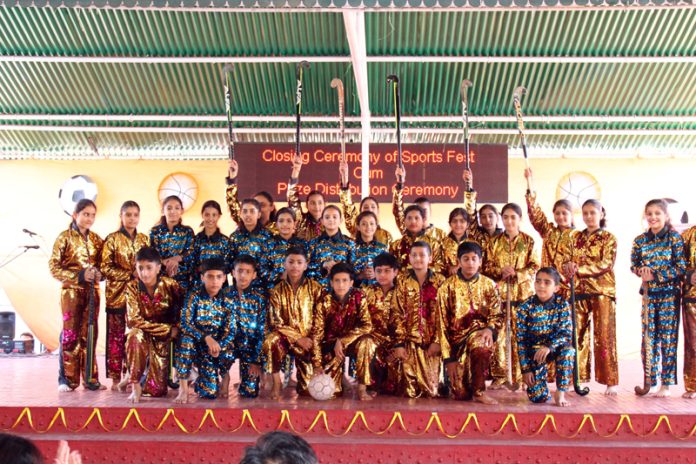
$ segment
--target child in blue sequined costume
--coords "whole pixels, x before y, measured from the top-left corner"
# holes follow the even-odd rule
[[[188,383],[192,367],[196,366],[199,375],[195,385],[195,391],[202,398],[214,399],[219,396],[228,397],[229,384],[224,382],[221,386],[218,381],[220,376],[228,381],[227,373],[233,361],[232,342],[235,336],[236,325],[230,302],[224,297],[223,286],[226,281],[226,263],[220,257],[202,261],[200,267],[202,284],[190,293],[181,318],[181,337],[176,353],[176,367],[180,385],[179,394],[175,400],[178,404],[188,402],[189,387]]]
[[[257,264],[255,259],[248,255],[242,255],[235,258],[233,273],[235,285],[228,288],[225,292],[225,298],[232,308],[232,312],[236,325],[234,343],[234,358],[239,361],[240,376],[239,395],[245,398],[254,398],[258,396],[259,390],[260,376],[262,372],[262,348],[265,332],[267,305],[267,296],[262,289],[251,285],[257,274]]]
[[[265,288],[269,275],[269,269],[268,252],[271,248],[272,240],[272,234],[260,222],[261,215],[259,202],[253,198],[243,199],[241,206],[241,216],[242,224],[230,237],[230,246],[232,259],[235,260],[242,255],[248,255],[255,259],[257,264],[257,280],[254,284],[255,287]]]
[[[192,228],[181,224],[181,218],[184,211],[182,200],[178,197],[174,195],[165,198],[162,204],[163,215],[158,223],[150,231],[150,245],[158,251],[162,260],[162,272],[168,276],[174,278],[180,285],[185,292],[188,288],[191,270],[188,266],[190,262],[188,256],[193,248],[194,234]]]
[[[528,387],[527,392],[529,399],[535,403],[545,403],[550,397],[547,382],[547,362],[554,361],[556,369],[556,391],[553,396],[556,404],[563,407],[571,405],[564,397],[572,382],[573,364],[575,353],[572,342],[572,324],[570,307],[562,297],[556,293],[560,288],[560,275],[554,268],[544,267],[537,272],[534,284],[535,294],[520,305],[518,309],[516,322],[518,355],[524,382]]]
[[[342,219],[342,215],[340,209],[333,205],[328,205],[323,211],[321,220],[324,231],[321,235],[310,241],[308,246],[309,248],[310,260],[308,276],[318,281],[323,287],[328,288],[329,284],[328,274],[332,266],[339,262],[344,262],[352,265],[354,261],[354,256],[355,244],[353,240],[342,234],[340,230]]]
[[[273,236],[272,244],[269,251],[269,255],[268,259],[269,263],[268,284],[269,289],[282,280],[284,273],[284,266],[288,249],[295,247],[301,247],[307,254],[307,243],[296,236],[296,220],[294,212],[291,208],[280,208],[276,215],[276,226],[278,233]]]
[[[219,220],[222,214],[221,207],[218,202],[212,200],[204,202],[201,212],[203,229],[194,237],[193,250],[188,256],[189,263],[187,266],[191,271],[191,288],[196,289],[200,284],[200,267],[202,262],[209,259],[218,258],[224,261],[226,274],[231,271],[232,261],[230,242],[229,238],[220,232],[218,225]]]
[[[686,271],[686,260],[684,243],[681,237],[670,225],[666,201],[659,199],[653,199],[646,204],[645,215],[649,227],[648,231],[640,235],[634,240],[631,255],[631,271],[640,277],[643,283],[643,292],[647,288],[648,327],[643,321],[643,335],[652,341],[648,354],[643,343],[642,356],[645,367],[645,357],[650,356],[650,380],[652,388],[657,386],[658,370],[661,361],[662,366],[660,375],[662,387],[656,394],[660,397],[670,396],[669,386],[676,384],[678,332],[679,320],[679,300],[681,292],[680,280]]]

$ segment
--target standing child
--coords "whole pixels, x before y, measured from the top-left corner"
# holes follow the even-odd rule
[[[662,365],[660,378],[662,386],[657,393],[658,397],[670,396],[669,386],[676,384],[679,313],[679,302],[681,294],[681,280],[687,265],[684,250],[684,243],[680,235],[671,226],[668,214],[667,203],[661,199],[654,199],[647,202],[644,213],[648,224],[648,231],[636,237],[633,243],[631,255],[631,271],[642,279],[643,284],[642,292],[647,291],[647,313],[648,326],[645,325],[645,315],[642,329],[644,340],[642,354],[645,371],[646,365],[650,367],[650,372],[645,372],[645,376],[650,378],[650,386],[656,389],[660,360]],[[649,347],[645,344],[648,340],[652,341]],[[645,363],[649,355],[651,362]]]
[[[409,260],[411,247],[418,241],[426,242],[430,250],[430,267],[436,272],[442,272],[443,266],[442,250],[440,241],[427,234],[424,228],[424,223],[425,213],[422,207],[415,205],[410,205],[404,211],[404,224],[406,231],[402,237],[391,244],[390,251],[397,259],[403,271],[410,269],[411,265]]]
[[[388,248],[393,239],[390,232],[380,227],[379,222],[379,204],[376,198],[369,196],[365,196],[360,202],[358,209],[353,202],[350,187],[347,162],[344,161],[339,164],[339,173],[341,181],[341,188],[339,196],[343,211],[346,227],[351,234],[356,238],[358,237],[358,215],[363,212],[372,212],[377,219],[377,226],[374,235],[374,240],[384,244]]]
[[[429,268],[432,252],[429,244],[424,241],[416,241],[410,249],[409,260],[411,268],[401,272],[397,278],[394,296],[398,313],[404,315],[406,358],[403,363],[403,374],[401,394],[411,398],[437,396],[441,362],[440,349],[437,338],[437,330],[438,310],[437,293],[445,278]]]
[[[312,326],[316,305],[320,303],[324,293],[321,285],[312,279],[305,276],[308,264],[306,252],[302,247],[292,247],[287,250],[284,266],[286,276],[270,291],[269,304],[269,331],[264,340],[263,351],[267,364],[267,370],[273,375],[273,386],[270,399],[276,399],[280,397],[282,385],[281,368],[288,354],[294,354],[297,370],[297,393],[304,396],[308,394],[307,385],[313,374],[312,365],[312,352],[313,342],[311,336]]]
[[[683,237],[685,244],[687,267],[684,279],[683,304],[684,338],[684,376],[685,392],[682,396],[687,399],[696,399],[696,225],[684,232]]]
[[[485,393],[486,388],[485,384],[495,341],[503,323],[503,316],[500,306],[500,298],[495,282],[479,273],[481,265],[482,250],[478,244],[473,242],[462,242],[457,251],[459,264],[456,274],[448,278],[440,287],[438,291],[439,316],[438,321],[438,340],[454,398],[460,400],[472,400],[485,404],[498,404]]]
[[[163,271],[167,276],[175,279],[185,292],[188,288],[191,270],[186,266],[189,262],[188,255],[193,249],[194,233],[192,228],[182,224],[182,217],[184,210],[182,200],[177,196],[173,195],[165,198],[162,204],[163,215],[158,224],[153,227],[150,232],[150,243],[158,252],[162,260]]]
[[[241,207],[241,216],[242,224],[230,237],[230,249],[231,259],[236,260],[238,256],[246,255],[251,256],[257,262],[257,273],[258,281],[255,283],[265,288],[269,277],[269,268],[268,253],[271,248],[273,240],[271,232],[264,228],[260,221],[260,205],[258,201],[252,198],[242,200]]]
[[[354,276],[352,267],[346,263],[338,263],[330,269],[329,275],[332,291],[322,299],[315,311],[312,330],[313,350],[312,362],[314,375],[326,371],[334,379],[336,396],[342,396],[342,380],[346,356],[352,356],[356,358],[358,386],[358,399],[371,401],[372,397],[367,391],[367,386],[372,384],[370,368],[375,353],[376,345],[370,334],[373,329],[365,295],[361,290],[353,287]]]
[[[482,270],[486,265],[486,252],[491,241],[503,233],[503,229],[498,227],[499,215],[497,209],[492,204],[484,204],[478,211],[478,215],[476,210],[477,200],[477,193],[473,188],[473,173],[469,170],[465,169],[463,172],[463,180],[468,188],[464,194],[464,206],[465,210],[469,216],[469,224],[467,228],[467,234],[470,239],[478,243],[481,247],[483,251],[482,264]]]
[[[376,283],[372,261],[378,254],[385,253],[389,250],[386,245],[376,239],[376,232],[378,229],[377,218],[373,212],[366,211],[359,214],[356,220],[358,227],[356,238],[354,254],[355,254],[355,263],[354,267],[357,277],[357,285],[371,285]]]
[[[121,376],[125,366],[126,297],[126,285],[138,276],[135,267],[135,256],[140,249],[150,244],[147,235],[137,232],[140,216],[140,207],[135,201],[125,201],[121,207],[120,212],[121,227],[118,231],[108,235],[105,240],[101,255],[102,271],[106,280],[106,322],[107,326],[106,353],[106,363],[107,375],[112,381],[112,390],[125,388],[125,383],[121,384]]]
[[[324,210],[322,214],[322,224],[324,231],[321,235],[311,240],[308,245],[310,257],[309,270],[309,276],[316,280],[325,287],[328,287],[329,281],[328,275],[332,267],[340,262],[351,264],[355,261],[355,243],[349,238],[343,235],[340,230],[342,219],[341,211],[337,206],[329,205]]]
[[[81,374],[85,388],[92,390],[97,390],[102,388],[98,380],[98,372],[94,348],[91,373],[86,373],[88,336],[90,304],[94,304],[94,339],[92,343],[96,344],[99,301],[99,282],[102,277],[99,267],[103,243],[103,239],[90,230],[96,216],[96,205],[92,200],[82,199],[76,203],[69,228],[61,233],[55,241],[49,263],[49,268],[52,276],[62,283],[61,298],[61,307],[63,323],[61,346],[63,373],[66,384],[59,384],[59,391],[72,391],[79,386]]]
[[[292,208],[295,212],[297,221],[296,228],[298,237],[308,242],[321,235],[323,230],[321,218],[325,205],[325,200],[323,194],[316,190],[310,191],[306,198],[307,213],[302,210],[302,206],[297,193],[300,173],[303,161],[300,155],[293,158],[293,165],[290,179],[288,185],[287,195],[288,207]]]
[[[399,392],[403,375],[402,361],[406,359],[404,316],[398,309],[395,300],[395,283],[399,268],[398,262],[394,256],[387,253],[383,253],[376,256],[371,264],[374,270],[376,284],[366,285],[362,289],[365,294],[373,327],[371,335],[377,345],[376,354],[372,367],[373,369],[374,389],[379,392],[393,395]]]
[[[222,259],[226,266],[226,273],[230,272],[232,264],[232,258],[229,238],[221,233],[218,224],[222,214],[221,207],[219,203],[213,200],[207,200],[201,208],[202,222],[203,229],[194,237],[193,250],[188,256],[189,263],[186,268],[191,269],[191,290],[197,291],[201,284],[200,275],[202,262],[209,259]]]
[[[406,212],[403,205],[403,192],[406,174],[404,168],[397,166],[395,174],[396,176],[396,184],[393,190],[393,213],[398,229],[402,234],[406,234],[408,230],[408,226],[406,223]],[[440,242],[445,238],[446,234],[442,229],[436,227],[430,222],[432,215],[431,202],[425,197],[419,197],[415,199],[414,204],[422,208],[424,215],[424,233],[435,241]]]
[[[229,383],[219,384],[219,377],[229,381],[228,372],[233,361],[232,342],[235,336],[236,323],[231,308],[223,293],[223,288],[227,280],[227,265],[223,259],[211,258],[200,262],[200,274],[203,286],[191,291],[181,316],[181,335],[176,355],[176,367],[180,385],[179,393],[174,402],[179,403],[188,403],[189,388],[188,381],[194,363],[198,371],[198,377],[195,384],[195,390],[199,397],[210,399],[228,396]]]
[[[497,282],[503,299],[503,312],[507,313],[507,307],[510,306],[510,313],[505,316],[509,321],[510,333],[508,338],[507,322],[499,334],[491,371],[493,379],[492,389],[502,388],[511,376],[512,382],[511,388],[515,389],[522,385],[522,377],[518,358],[516,338],[516,316],[519,305],[533,294],[533,281],[535,273],[539,268],[538,259],[534,250],[534,241],[530,235],[520,231],[520,223],[522,219],[522,211],[519,205],[509,202],[502,209],[502,215],[505,232],[488,242],[484,274]],[[512,358],[508,360],[508,348]],[[507,347],[509,337],[511,346]]]
[[[469,215],[464,208],[459,207],[453,209],[450,213],[448,222],[451,229],[450,233],[443,239],[442,244],[443,262],[444,260],[443,273],[449,276],[456,275],[459,269],[458,250],[460,244],[466,241],[476,243],[476,241],[469,237],[468,231],[468,227],[470,219]]]
[[[560,288],[560,275],[553,267],[543,267],[537,272],[534,285],[536,294],[519,306],[516,323],[518,350],[521,368],[529,399],[535,403],[545,403],[550,397],[547,384],[547,362],[553,361],[556,373],[556,391],[553,396],[557,406],[565,407],[571,405],[564,396],[572,383],[573,368],[575,352],[572,340],[572,317],[568,302],[560,295],[556,294]]]
[[[526,199],[530,220],[534,228],[540,235],[543,241],[542,245],[541,266],[546,267],[553,267],[560,272],[564,263],[569,261],[573,238],[578,233],[575,229],[573,222],[573,212],[572,205],[568,200],[562,199],[555,202],[553,208],[553,214],[556,224],[549,222],[545,214],[536,201],[536,193],[528,190],[526,194]],[[570,296],[569,284],[566,278],[561,276],[559,293],[566,299]],[[532,176],[531,168],[526,168],[525,177],[531,180]]]
[[[267,299],[264,289],[251,285],[257,275],[257,261],[249,255],[240,255],[235,259],[233,273],[235,285],[228,288],[225,293],[226,304],[231,305],[233,318],[236,322],[234,344],[234,358],[239,361],[240,383],[238,390],[239,395],[244,398],[256,398],[259,392],[260,376],[262,372],[262,348],[264,337],[266,321]],[[223,385],[229,385],[229,378],[224,378]]]
[[[161,275],[161,259],[157,250],[151,247],[142,247],[136,255],[136,268],[139,280],[132,280],[126,288],[127,325],[130,330],[127,336],[126,352],[130,375],[129,382],[134,390],[127,400],[134,403],[139,402],[143,393],[156,397],[166,396],[168,385],[167,380],[170,374],[170,360],[173,341],[178,335],[178,324],[183,298],[182,289],[174,279]],[[140,379],[147,373],[143,384]]]
[[[276,219],[277,234],[273,236],[272,244],[268,260],[269,264],[269,273],[268,282],[269,288],[281,281],[285,272],[284,267],[285,261],[287,257],[287,253],[290,248],[301,247],[307,256],[307,243],[296,236],[296,220],[294,212],[291,208],[284,207],[277,212]]]
[[[591,375],[592,351],[591,344],[590,321],[592,321],[592,337],[594,341],[595,373],[596,381],[607,386],[605,394],[612,396],[618,394],[618,364],[616,344],[616,284],[614,272],[617,244],[615,236],[604,229],[606,222],[606,212],[598,200],[586,200],[582,207],[583,220],[587,228],[575,235],[571,249],[571,261],[563,265],[564,273],[568,279],[577,278],[576,291],[576,328],[577,326],[579,376],[581,382],[589,382]]]
[[[243,222],[241,215],[241,210],[242,206],[238,200],[238,188],[237,184],[238,168],[238,164],[236,160],[230,160],[228,168],[228,176],[226,180],[227,187],[226,192],[226,200],[232,219],[238,226],[242,226]],[[267,191],[260,191],[253,198],[260,204],[260,222],[265,229],[272,233],[277,233],[276,224],[276,210],[272,196]]]

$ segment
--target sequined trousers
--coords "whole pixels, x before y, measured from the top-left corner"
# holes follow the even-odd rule
[[[619,381],[616,333],[616,308],[614,298],[602,295],[579,295],[576,301],[576,321],[578,344],[578,360],[580,381],[584,383],[589,382],[591,375],[591,365],[594,357],[595,378],[598,383],[609,386],[617,386]],[[595,341],[592,345],[591,338]]]
[[[541,364],[536,363],[533,370],[534,378],[534,384],[527,387],[527,394],[530,400],[535,403],[543,403],[549,400],[551,396],[549,392],[547,380],[548,374],[547,369],[549,365],[555,366],[556,378],[556,386],[558,391],[568,391],[572,381],[573,367],[575,351],[571,346],[561,346],[555,351],[550,353],[547,357],[547,363]]]
[[[126,307],[122,308],[106,308],[106,358],[105,363],[106,365],[107,377],[117,383],[120,381],[126,367],[125,339],[126,325]]]
[[[679,320],[678,297],[672,293],[662,293],[655,295],[650,295],[647,302],[648,310],[648,327],[645,326],[645,320],[641,321],[642,331],[644,338],[648,332],[651,342],[650,353],[651,358],[650,367],[650,378],[651,386],[656,386],[659,378],[663,385],[675,385],[677,373],[677,352]],[[642,344],[641,356],[645,373],[645,346]]]
[[[168,385],[167,381],[170,371],[170,354],[173,342],[168,338],[156,338],[140,329],[134,328],[129,331],[126,341],[126,353],[130,375],[130,384],[139,383],[145,373],[146,377],[143,386],[143,393],[150,396],[157,397],[166,396]]]
[[[197,366],[198,376],[193,389],[201,398],[212,399],[219,397],[220,378],[227,374],[234,360],[232,350],[223,348],[217,358],[210,355],[207,345],[204,341],[197,340],[191,335],[184,333],[179,341],[176,351],[176,367],[178,379],[188,380],[193,366]]]
[[[62,343],[62,360],[65,380],[70,388],[74,389],[79,387],[81,375],[84,383],[88,380],[85,377],[88,332],[89,298],[89,289],[78,289],[62,288],[61,293],[61,305],[63,322]],[[94,301],[95,314],[94,333],[94,340],[97,341],[98,325],[99,292],[95,290]],[[95,353],[93,353],[91,380],[98,381],[98,372]]]

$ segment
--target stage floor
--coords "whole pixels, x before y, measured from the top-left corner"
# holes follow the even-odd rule
[[[321,403],[308,398],[298,398],[293,388],[286,388],[280,401],[270,400],[264,391],[259,398],[252,400],[239,398],[232,388],[228,399],[206,400],[191,398],[193,402],[183,405],[174,405],[173,400],[177,391],[170,391],[167,398],[143,398],[137,408],[206,408],[210,409],[227,408],[259,409],[272,408],[280,409],[363,410],[437,411],[458,412],[535,413],[554,413],[565,412],[577,414],[589,413],[620,414],[696,414],[696,400],[681,399],[683,388],[680,384],[672,388],[672,397],[664,399],[649,397],[639,398],[633,392],[634,385],[642,385],[642,370],[639,360],[622,360],[620,368],[620,394],[612,398],[602,394],[605,387],[594,382],[589,384],[591,391],[586,397],[578,397],[572,390],[568,396],[572,405],[566,408],[559,408],[550,403],[539,405],[528,402],[525,392],[489,391],[491,395],[499,401],[499,405],[487,406],[468,401],[464,402],[445,399],[419,399],[415,400],[385,396],[368,402],[359,402],[351,396]],[[56,355],[39,355],[33,356],[5,355],[0,357],[0,407],[86,407],[113,408],[131,407],[126,393],[113,392],[109,390],[94,392],[79,388],[73,392],[61,393],[57,392],[57,377],[58,359]],[[101,381],[109,386],[111,381],[105,381],[100,370]],[[234,383],[237,370],[235,365],[232,370]],[[100,368],[105,364],[101,356],[98,361]]]

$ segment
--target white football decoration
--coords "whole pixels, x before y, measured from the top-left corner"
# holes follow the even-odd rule
[[[59,192],[59,201],[64,211],[69,215],[73,214],[76,204],[82,199],[89,199],[95,202],[98,192],[96,183],[89,177],[85,175],[75,175],[66,181]]]
[[[308,385],[308,391],[311,397],[318,401],[324,401],[332,398],[335,392],[336,387],[332,377],[328,374],[322,373],[312,378]]]
[[[175,172],[165,177],[160,184],[158,191],[158,196],[160,204],[169,196],[177,196],[182,202],[184,210],[188,210],[196,201],[198,193],[198,185],[194,178],[189,174],[181,172]]]
[[[599,183],[591,174],[581,171],[567,173],[557,184],[556,195],[556,200],[565,199],[570,201],[576,214],[580,212],[584,202],[590,199],[601,200],[601,188]]]

